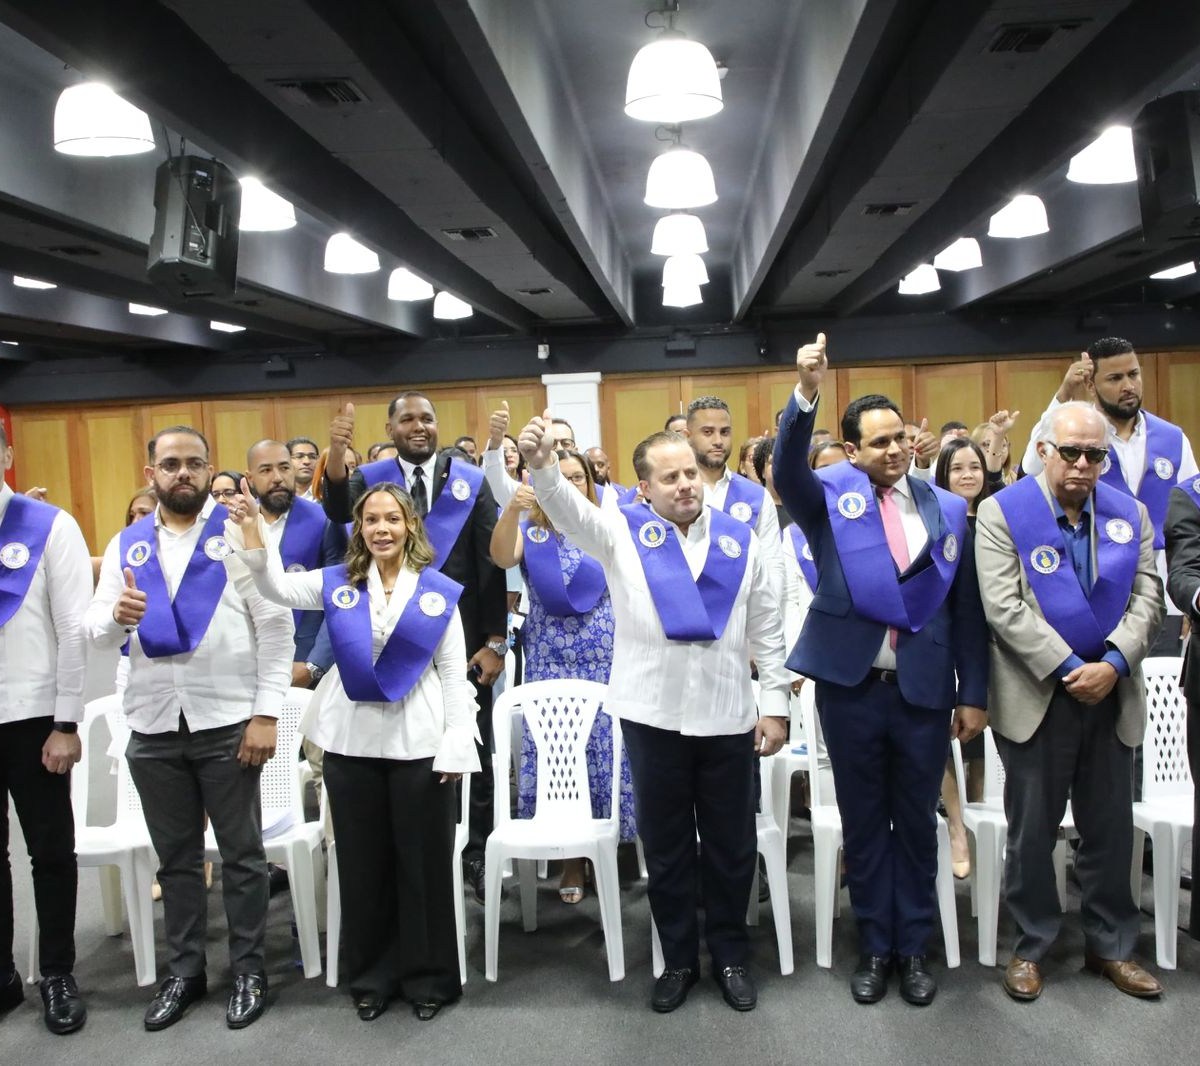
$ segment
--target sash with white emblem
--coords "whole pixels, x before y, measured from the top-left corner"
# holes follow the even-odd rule
[[[759,514],[765,498],[765,488],[742,475],[735,473],[731,477],[724,502],[723,512],[753,528],[757,528]]]
[[[1146,465],[1135,497],[1145,505],[1154,529],[1154,547],[1156,551],[1165,547],[1164,525],[1168,505],[1170,489],[1176,484],[1183,451],[1183,433],[1180,427],[1143,411],[1146,435]],[[1099,480],[1128,495],[1133,495],[1115,452],[1112,452]]]
[[[286,516],[284,530],[280,543],[280,554],[285,571],[291,573],[312,571],[319,565],[326,521],[321,505],[296,497]],[[293,611],[294,625],[299,628],[303,611]]]
[[[817,586],[818,574],[811,548],[803,532],[795,523],[785,528],[784,536],[789,538],[802,574],[811,591],[815,591]]]
[[[23,603],[44,552],[53,523],[59,509],[51,505],[20,495],[14,495],[10,500],[3,520],[0,524],[0,629],[10,620]]]
[[[602,566],[590,556],[584,555],[577,570],[570,580],[566,579],[564,566],[560,557],[560,537],[538,525],[524,521],[520,524],[526,573],[530,584],[549,614],[559,617],[584,615],[594,608],[607,588]]]
[[[1180,482],[1177,487],[1187,495],[1198,508],[1200,508],[1200,475]]]

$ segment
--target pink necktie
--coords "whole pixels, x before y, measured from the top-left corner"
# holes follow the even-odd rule
[[[900,513],[894,498],[894,487],[877,490],[879,499],[879,508],[889,548],[898,570],[902,575],[910,566],[910,558]],[[893,651],[897,645],[897,631],[893,628],[889,628],[889,642]]]

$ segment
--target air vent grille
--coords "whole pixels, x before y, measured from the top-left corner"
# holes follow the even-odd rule
[[[915,202],[892,202],[888,203],[870,203],[864,206],[862,214],[869,217],[873,216],[882,217],[905,216],[916,206]]]
[[[526,296],[544,296],[552,294],[553,290],[548,287],[531,287],[529,288],[520,288],[516,290],[518,294]]]
[[[42,250],[52,253],[66,256],[77,257],[96,257],[100,256],[100,252],[92,247],[81,245],[57,245],[55,246],[46,246]]]
[[[490,226],[475,226],[473,227],[463,227],[443,228],[440,232],[450,240],[471,242],[498,238],[498,232]]]
[[[276,89],[287,103],[297,107],[327,109],[341,108],[366,102],[369,98],[350,78],[320,78],[316,79],[268,79],[268,83]]]
[[[833,278],[845,275],[851,273],[850,268],[837,268],[835,269],[827,269],[814,271],[816,278]]]
[[[1026,54],[1039,52],[1055,38],[1062,34],[1078,30],[1086,20],[1073,20],[1071,21],[1010,24],[1002,25],[991,38],[985,50],[991,53],[1009,53]]]

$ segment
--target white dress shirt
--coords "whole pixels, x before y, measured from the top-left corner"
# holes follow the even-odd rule
[[[778,516],[773,500],[763,486],[763,499],[754,529],[758,536],[761,553],[769,574],[781,599],[786,585]],[[712,486],[705,483],[705,502],[718,510],[723,510],[733,474],[726,466],[720,479]]]
[[[86,666],[86,638],[83,624],[91,583],[90,554],[75,518],[60,509],[53,520],[42,557],[38,563],[23,603],[0,631],[0,662],[5,666],[0,681],[0,724],[53,715],[54,721],[79,722],[83,719]],[[0,479],[0,523],[4,520],[15,492]]]
[[[354,702],[345,692],[336,663],[320,681],[300,727],[303,734],[322,749],[342,755],[400,760],[434,757],[433,769],[438,772],[479,772],[480,766],[476,744],[476,705],[464,666],[467,658],[461,620],[456,607],[430,662],[413,688],[398,702]],[[245,550],[241,529],[227,522],[226,537],[250,572],[261,594],[276,603],[294,610],[324,610],[323,570],[285,574],[277,549]],[[372,625],[372,660],[378,658],[417,586],[417,572],[401,569],[389,598],[385,593],[377,568],[373,562],[366,578]]]
[[[423,472],[423,481],[425,482],[427,502],[431,510],[435,499],[435,476],[437,460],[436,452],[421,464],[412,463],[402,458],[396,457],[403,473],[405,490],[411,495],[413,484],[413,472],[419,464]]]
[[[193,652],[149,659],[143,652],[136,631],[130,636],[129,679],[123,699],[129,728],[140,733],[176,732],[181,712],[191,732],[236,724],[256,715],[278,717],[290,682],[295,633],[290,612],[259,595],[248,570],[238,560],[225,560],[229,577],[207,630]],[[119,533],[107,545],[98,584],[85,618],[89,637],[100,646],[120,646],[127,632],[113,617],[113,609],[125,585]],[[156,552],[172,600],[215,502],[209,499],[189,530],[181,534],[168,529],[161,521],[161,506],[155,513]]]
[[[783,604],[785,648],[790,650],[797,643],[805,619],[814,594],[803,574],[796,556],[794,544],[790,533],[785,529],[782,535],[782,556],[784,567],[784,589]]]
[[[784,668],[783,628],[779,594],[764,561],[757,536],[752,531],[745,570],[728,623],[718,641],[675,641],[667,639],[624,514],[594,506],[562,477],[556,463],[531,475],[538,501],[557,529],[603,565],[611,596],[615,622],[613,660],[606,709],[624,719],[693,736],[733,735],[751,730],[757,719],[748,663],[756,660],[761,687],[760,708],[763,716],[787,717],[791,675]],[[693,578],[702,571],[709,549],[709,509],[705,506],[685,534],[675,528]]]

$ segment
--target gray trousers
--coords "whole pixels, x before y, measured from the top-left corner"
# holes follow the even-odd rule
[[[172,976],[191,977],[204,973],[208,901],[204,877],[204,815],[208,812],[222,860],[222,890],[227,919],[231,971],[235,974],[264,973],[264,941],[269,892],[262,835],[259,790],[260,767],[242,768],[235,758],[245,729],[245,722],[192,733],[181,714],[178,732],[154,734],[132,733],[126,753],[131,777],[139,792],[151,839],[160,863],[158,878],[162,891],[165,933],[170,955],[167,968]]]
[[[1118,739],[1115,728],[1118,704],[1114,693],[1096,706],[1085,706],[1058,686],[1042,722],[1030,740],[1019,744],[997,734],[995,740],[1006,771],[1004,806],[1009,825],[1005,871],[1005,898],[1018,930],[1015,955],[1036,962],[1046,955],[1061,929],[1062,918],[1052,859],[1058,830],[1069,796],[1080,841],[1074,860],[1082,897],[1081,918],[1087,950],[1105,959],[1130,959],[1139,933],[1140,919],[1129,888],[1132,847],[1132,750]]]

